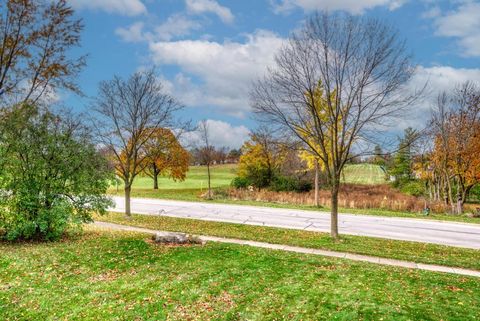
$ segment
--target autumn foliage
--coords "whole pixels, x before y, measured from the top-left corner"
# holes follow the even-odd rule
[[[176,181],[181,181],[185,180],[189,165],[190,159],[189,153],[184,149],[170,129],[164,128],[151,128],[146,130],[146,134],[148,138],[143,146],[143,152],[146,156],[143,160],[144,164],[142,167],[144,173],[153,178],[154,182],[154,189],[158,189],[158,176],[160,175],[167,176]]]
[[[429,158],[423,163],[420,173],[428,181],[430,197],[437,201],[442,200],[445,205],[450,205],[452,214],[461,214],[465,203],[472,188],[480,182],[480,125],[480,89],[471,83],[465,83],[449,95],[444,94],[439,97],[438,104],[438,109],[432,121],[433,129],[432,134],[434,142],[434,146]]]

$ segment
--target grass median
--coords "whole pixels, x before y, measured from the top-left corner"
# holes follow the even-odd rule
[[[337,242],[333,241],[328,234],[324,233],[268,227],[216,222],[188,219],[160,216],[134,215],[130,218],[125,218],[124,214],[111,212],[104,216],[96,217],[97,220],[114,223],[159,230],[181,232],[193,234],[225,237],[288,245],[339,251],[410,261],[419,263],[436,264],[455,267],[460,267],[480,270],[480,251],[478,250],[423,243],[392,240],[369,237],[343,235],[341,241]]]

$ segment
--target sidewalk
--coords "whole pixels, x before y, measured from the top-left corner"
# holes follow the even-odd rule
[[[376,264],[393,266],[414,269],[447,273],[477,277],[480,277],[480,271],[429,264],[425,264],[370,256],[341,252],[291,246],[252,241],[209,236],[198,236],[201,240],[208,241],[235,244],[246,245],[255,247],[299,253],[318,255],[328,257],[342,258],[350,260],[373,263]],[[97,221],[93,223],[97,227],[109,229],[154,234],[161,231],[137,227],[123,225]]]

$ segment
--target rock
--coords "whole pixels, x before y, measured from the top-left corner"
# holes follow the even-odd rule
[[[164,232],[157,232],[156,234],[152,236],[152,240],[156,242],[156,243],[169,244],[204,244],[204,242],[200,239],[198,237],[194,237],[184,233]]]

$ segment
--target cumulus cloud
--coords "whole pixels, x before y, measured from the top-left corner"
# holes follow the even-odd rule
[[[456,68],[449,66],[440,66],[426,67],[418,66],[414,76],[410,81],[407,88],[413,92],[426,86],[424,94],[425,98],[412,107],[411,112],[402,120],[397,123],[398,129],[403,129],[410,126],[420,128],[425,125],[431,115],[432,108],[434,108],[436,98],[440,92],[453,90],[457,86],[467,81],[472,81],[480,84],[480,68]]]
[[[210,145],[211,144],[216,147],[226,147],[239,149],[248,138],[250,131],[248,128],[242,125],[238,126],[234,126],[227,122],[217,120],[209,119],[206,120],[209,132]],[[183,143],[187,146],[201,146],[202,144],[200,133],[196,132],[191,132],[186,134],[182,137]]]
[[[141,42],[145,40],[145,36],[143,33],[144,23],[142,22],[138,22],[133,24],[126,28],[120,27],[115,30],[115,33],[123,40],[127,42]]]
[[[188,35],[194,30],[200,29],[201,25],[198,21],[192,20],[181,14],[174,14],[168,18],[165,22],[151,29],[151,31],[145,30],[145,24],[142,22],[137,22],[125,28],[121,26],[114,31],[122,40],[127,42],[158,41],[169,41],[175,38]]]
[[[74,8],[81,9],[99,10],[111,13],[119,14],[129,16],[134,16],[146,13],[147,10],[144,4],[139,0],[68,0]]]
[[[150,51],[154,62],[158,65],[176,65],[182,70],[174,80],[174,87],[182,88],[177,91],[184,93],[180,99],[192,105],[211,105],[219,107],[224,112],[241,117],[250,111],[248,99],[248,92],[252,81],[258,77],[263,75],[267,66],[271,65],[275,54],[285,40],[272,32],[258,31],[253,34],[246,35],[246,42],[232,42],[226,41],[222,43],[204,40],[160,41],[150,43]],[[200,80],[200,84],[191,80],[192,75]]]
[[[179,36],[184,36],[190,34],[191,31],[201,29],[201,24],[197,21],[190,19],[184,15],[180,14],[174,14],[168,18],[165,22],[155,28],[155,34],[159,40],[168,41]]]
[[[269,0],[275,13],[283,13],[288,12],[296,8],[300,8],[305,11],[322,10],[329,10],[333,11],[338,10],[343,10],[355,14],[361,14],[366,10],[381,6],[383,7],[387,7],[391,10],[394,10],[402,6],[407,0],[365,0],[361,1],[357,0],[325,0],[321,1],[315,0]]]
[[[217,1],[213,0],[186,0],[187,11],[194,14],[211,13],[216,15],[225,23],[232,23],[234,20],[234,16],[229,8],[220,5]]]
[[[461,49],[461,54],[465,56],[480,56],[480,2],[464,1],[454,10],[442,14],[437,10],[435,15],[431,15],[435,28],[435,34],[438,36],[456,38]]]

